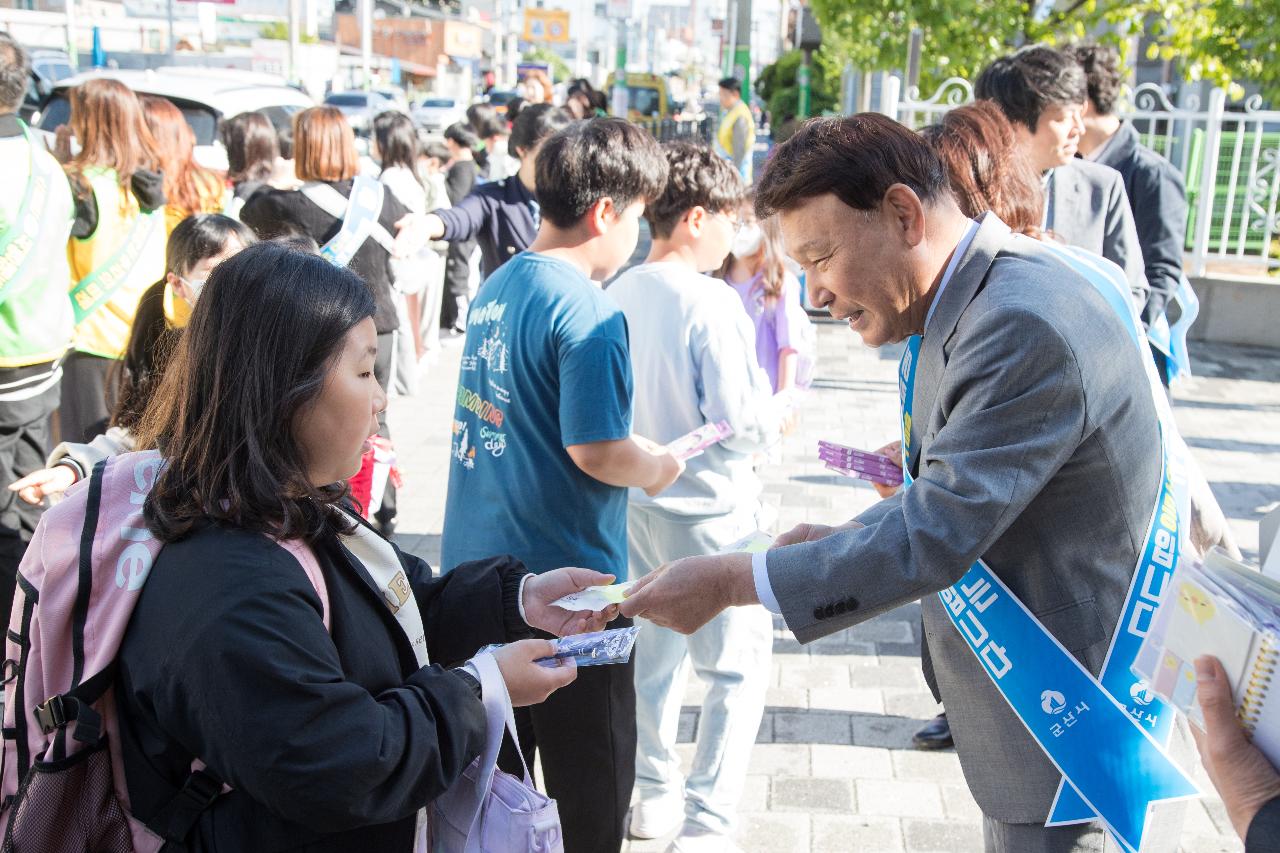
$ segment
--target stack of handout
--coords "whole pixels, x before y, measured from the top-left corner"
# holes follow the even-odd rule
[[[847,477],[864,479],[884,485],[894,486],[903,484],[903,475],[900,467],[887,457],[820,439],[819,446],[819,457],[825,464],[828,469]]]

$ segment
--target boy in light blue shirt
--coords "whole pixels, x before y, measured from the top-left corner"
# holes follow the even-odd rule
[[[623,274],[606,292],[621,307],[631,334],[635,430],[663,443],[711,422],[728,421],[734,435],[689,461],[683,474],[659,496],[630,489],[628,514],[630,577],[635,580],[677,558],[714,553],[757,529],[761,485],[751,457],[778,437],[784,413],[756,359],[754,328],[733,288],[701,272],[718,268],[732,246],[745,187],[731,165],[705,146],[674,142],[665,147],[670,173],[665,192],[645,210],[655,242],[645,263]],[[669,853],[736,850],[730,837],[750,755],[763,711],[772,647],[771,618],[762,607],[730,608],[689,637],[645,621],[637,639],[637,801],[629,828],[636,838],[659,838],[680,827]],[[675,739],[688,661],[710,686],[703,706],[693,770],[682,781]]]

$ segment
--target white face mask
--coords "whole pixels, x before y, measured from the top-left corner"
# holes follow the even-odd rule
[[[731,251],[734,256],[740,258],[752,256],[758,252],[763,240],[763,232],[759,223],[752,223],[743,226],[735,235]]]
[[[179,279],[184,282],[188,289],[190,294],[187,300],[192,307],[194,307],[206,283],[206,279],[197,279],[193,280],[179,276]]]

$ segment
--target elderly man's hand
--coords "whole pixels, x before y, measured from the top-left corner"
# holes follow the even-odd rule
[[[642,579],[634,586],[620,606],[622,615],[630,618],[641,617],[684,634],[691,634],[727,607],[758,603],[754,583],[750,555],[740,553],[686,558],[665,565]]]
[[[1217,658],[1201,657],[1195,661],[1197,676],[1197,696],[1203,713],[1206,730],[1203,734],[1192,728],[1198,749],[1209,777],[1222,798],[1233,826],[1242,840],[1246,837],[1251,821],[1264,804],[1280,795],[1280,775],[1263,754],[1247,740],[1236,717],[1233,696],[1225,673]]]
[[[903,468],[902,449],[901,440],[896,440],[878,449],[874,453],[889,459],[899,468]],[[872,481],[872,486],[882,499],[887,499],[899,491],[903,487],[899,485],[887,485]]]

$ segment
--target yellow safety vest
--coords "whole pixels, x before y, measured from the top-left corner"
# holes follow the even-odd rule
[[[74,291],[78,284],[92,275],[103,272],[102,267],[115,259],[131,235],[140,238],[141,242],[129,267],[119,271],[119,279],[111,269],[112,278],[103,281],[111,294],[76,324],[72,346],[78,351],[109,358],[121,358],[127,347],[131,327],[141,296],[150,285],[165,276],[165,209],[143,214],[133,193],[120,187],[115,169],[87,169],[83,175],[92,189],[98,209],[98,224],[93,234],[86,239],[71,238],[66,246],[71,275],[70,288]],[[137,223],[138,216],[148,217],[149,222]],[[135,223],[146,230],[134,234]]]
[[[749,106],[740,99],[737,104],[722,117],[717,136],[717,141],[724,155],[732,160],[733,148],[733,130],[739,119],[745,119],[748,128],[747,145],[743,163],[740,168],[743,178],[749,182],[751,178],[752,168],[752,153],[755,141],[755,131],[753,117]]]

